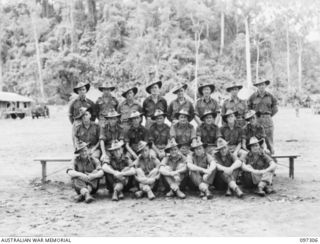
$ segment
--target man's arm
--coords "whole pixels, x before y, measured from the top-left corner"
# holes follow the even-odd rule
[[[191,171],[199,172],[201,173],[205,173],[205,169],[198,166],[194,164],[193,163],[192,157],[193,156],[189,155],[187,157],[187,168]]]
[[[276,98],[272,95],[272,103],[271,110],[272,108],[271,116],[274,116],[278,111],[278,107]]]
[[[139,157],[137,155],[130,146],[128,142],[125,144],[125,146],[128,152],[132,155],[134,159],[137,159]]]
[[[68,117],[71,124],[73,124],[74,120],[73,109],[74,111],[74,104],[76,100],[75,98],[73,101],[72,100],[69,106],[68,113]]]

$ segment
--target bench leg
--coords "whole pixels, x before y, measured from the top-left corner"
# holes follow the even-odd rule
[[[46,161],[41,161],[42,169],[42,181],[41,179],[43,185],[44,184],[46,183]]]
[[[294,158],[289,158],[289,177],[293,179],[294,179]]]

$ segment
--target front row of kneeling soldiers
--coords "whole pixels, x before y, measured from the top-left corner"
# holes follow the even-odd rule
[[[264,140],[252,136],[247,144],[248,152],[240,157],[231,152],[229,145],[223,138],[219,137],[214,151],[209,154],[206,150],[209,145],[202,143],[200,138],[193,140],[190,147],[191,151],[186,157],[180,150],[183,145],[178,144],[174,138],[170,139],[164,150],[164,156],[160,162],[151,144],[140,140],[135,149],[137,156],[133,161],[128,153],[123,141],[114,140],[107,149],[106,160],[102,160],[102,165],[97,157],[94,157],[87,144],[83,142],[79,143],[75,152],[76,156],[73,160],[72,165],[67,171],[72,180],[73,187],[77,193],[76,201],[84,201],[88,203],[94,200],[92,194],[96,193],[99,187],[99,181],[104,175],[108,191],[113,192],[112,200],[117,201],[124,198],[123,192],[130,188],[136,188],[135,197],[140,198],[145,195],[151,200],[155,198],[154,191],[161,185],[168,187],[167,197],[175,196],[184,200],[186,196],[183,191],[187,187],[196,187],[203,199],[211,199],[213,196],[210,190],[210,185],[219,190],[226,189],[226,195],[230,196],[233,192],[238,198],[243,198],[243,193],[237,183],[240,181],[245,188],[256,188],[255,193],[262,196],[273,192],[272,180],[276,166],[273,160],[262,147]]]

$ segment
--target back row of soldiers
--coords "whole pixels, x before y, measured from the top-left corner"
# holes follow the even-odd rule
[[[272,117],[277,111],[277,103],[275,98],[264,88],[271,83],[267,81],[256,83],[258,91],[251,96],[247,103],[239,99],[237,95],[242,85],[232,85],[226,89],[231,93],[231,97],[223,103],[220,114],[220,105],[211,96],[215,89],[214,84],[203,84],[197,89],[201,97],[197,102],[195,107],[185,96],[187,84],[178,84],[172,93],[177,94],[177,98],[168,105],[166,100],[160,96],[162,81],[156,81],[147,86],[146,91],[151,95],[143,101],[142,107],[134,98],[139,88],[133,87],[121,94],[125,99],[121,104],[111,93],[116,88],[105,84],[98,89],[104,93],[95,104],[85,96],[91,84],[81,83],[73,89],[79,96],[70,104],[69,115],[70,121],[73,125],[72,133],[76,152],[81,154],[74,159],[73,166],[68,172],[75,182],[81,182],[80,187],[75,187],[79,195],[79,199],[84,199],[89,203],[92,199],[90,192],[97,188],[88,183],[106,174],[107,181],[113,194],[113,201],[123,197],[123,189],[129,182],[128,177],[134,176],[139,185],[139,190],[135,193],[138,198],[146,193],[150,199],[155,198],[152,189],[156,180],[162,175],[170,188],[168,196],[176,195],[182,198],[186,197],[180,189],[180,185],[189,170],[189,178],[199,189],[203,198],[212,198],[209,187],[214,181],[221,181],[227,184],[227,196],[233,190],[239,198],[243,196],[242,192],[235,182],[240,168],[251,174],[245,179],[258,187],[257,194],[262,195],[271,191],[272,176],[270,172],[274,170],[274,163],[269,155],[273,153],[273,126]],[[223,121],[223,125],[220,129],[217,124],[221,115]],[[198,123],[197,129],[190,123],[193,119]],[[172,123],[170,128],[165,122],[166,117]],[[84,163],[91,165],[88,172]],[[142,125],[142,118],[145,117],[146,125]],[[258,145],[257,151],[253,149]],[[99,124],[95,123],[98,118]]]

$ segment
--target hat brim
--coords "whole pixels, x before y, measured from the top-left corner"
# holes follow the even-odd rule
[[[169,153],[171,149],[175,147],[180,147],[178,146],[180,145],[176,144],[169,147],[167,147],[163,150],[167,153]]]
[[[106,90],[109,89],[110,91],[114,91],[115,89],[115,87],[107,87],[101,86],[97,88],[99,89],[98,90],[102,92],[104,91],[102,90]]]
[[[228,116],[232,114],[234,114],[236,117],[238,114],[238,113],[236,110],[235,112],[227,114],[228,115],[223,115],[222,118],[223,121],[226,122],[228,121],[226,121]]]
[[[90,88],[90,84],[88,83],[82,86],[76,87],[73,89],[74,93],[78,94],[78,89],[83,88],[81,87],[86,87],[87,92],[88,92]]]
[[[174,116],[177,120],[178,119],[180,115],[184,115],[188,117],[188,121],[190,122],[192,120],[190,115],[188,114],[186,114],[178,112],[177,113],[176,112]]]
[[[270,85],[271,82],[268,80],[264,80],[266,81],[259,82],[254,84],[254,86],[258,86],[262,84],[266,84],[267,86]]]
[[[123,142],[120,142],[117,147],[110,147],[106,150],[111,151],[113,151],[121,148],[125,145],[124,144]]]
[[[190,150],[193,151],[197,148],[201,146],[205,147],[203,148],[207,147],[207,144],[205,143],[203,143],[194,147],[191,147],[190,145]]]
[[[162,87],[162,81],[159,81],[155,82],[147,86],[146,89],[147,93],[151,94],[151,87],[155,85],[158,85],[159,89]]]
[[[255,115],[257,114],[255,113],[252,114],[248,117],[243,118],[247,121],[248,121]]]
[[[165,118],[167,115],[166,113],[162,113],[164,114],[159,114],[155,116],[154,114],[151,118],[152,120],[156,120],[157,117],[162,116]]]
[[[138,153],[139,153],[147,146],[149,146],[150,149],[152,145],[152,144],[153,143],[149,142],[147,143],[146,143],[143,147],[138,149],[137,152]]]
[[[121,116],[121,114],[117,114],[119,115],[109,116],[107,115],[103,117],[106,119],[113,118],[120,118]]]
[[[177,88],[173,91],[173,94],[177,94],[180,89],[183,88],[185,90],[186,90],[188,86],[189,85],[185,84],[184,85]]]
[[[231,86],[227,88],[226,89],[227,92],[229,92],[235,88],[239,89],[239,90],[243,88],[243,86],[241,85],[237,85],[235,86]]]
[[[134,94],[135,97],[136,93],[137,95],[138,89],[137,87],[134,87],[128,90],[123,93],[122,92],[122,97],[126,98],[128,92],[132,90]]]
[[[84,145],[79,148],[77,148],[74,152],[74,154],[78,154],[82,149],[88,146],[88,143],[85,143]]]
[[[211,84],[207,84],[207,85],[200,86],[198,87],[198,91],[201,96],[203,96],[203,92],[202,91],[205,87],[209,87],[211,90],[211,95],[215,90],[215,85]]]
[[[88,108],[86,108],[86,109],[83,113],[78,115],[78,116],[75,117],[75,119],[82,119],[82,118],[84,115],[86,111],[90,112],[91,115],[92,113],[92,108],[90,107]]]
[[[247,143],[247,147],[250,151],[251,150],[251,146],[258,143],[260,146],[264,143],[264,139],[260,139],[260,140],[257,141],[259,142],[248,144]]]
[[[141,112],[140,114],[132,117],[127,118],[131,120],[135,118],[142,117],[143,115]]]
[[[217,114],[216,112],[212,112],[202,115],[200,119],[202,120],[200,121],[204,121],[206,116],[211,115],[214,117],[212,118],[216,118]]]
[[[219,147],[218,146],[214,149],[217,151],[223,148],[228,146],[229,142],[226,142],[226,144]]]

